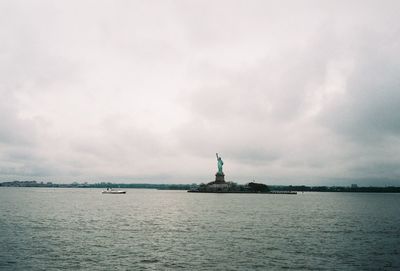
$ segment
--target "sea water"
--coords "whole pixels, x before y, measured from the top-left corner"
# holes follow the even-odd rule
[[[334,193],[308,193],[293,195],[247,194],[210,194],[152,190],[128,189],[126,195],[103,195],[100,189],[26,188],[0,188],[0,270],[7,270],[400,270],[400,194]]]

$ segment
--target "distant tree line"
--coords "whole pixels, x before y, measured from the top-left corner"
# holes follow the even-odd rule
[[[383,187],[375,187],[371,186],[367,187],[363,187],[329,186],[303,186],[305,185],[298,186],[294,186],[291,185],[287,186],[270,186],[272,191],[277,191],[281,190],[286,191],[311,192],[358,192],[389,193],[400,193],[400,187],[391,186]]]
[[[75,182],[70,184],[60,184],[49,182],[43,183],[45,182],[27,181],[13,181],[11,182],[6,182],[0,183],[0,186],[5,187],[38,187],[61,188],[125,188],[148,189],[171,190],[189,190],[192,185],[184,184],[157,184],[135,183],[131,184],[123,183],[117,183],[105,182],[89,184],[90,183],[79,183]]]
[[[137,183],[133,183],[129,184],[125,183],[115,183],[107,182],[93,183],[91,184],[86,182],[82,183],[75,182],[68,184],[60,184],[49,182],[25,181],[13,181],[7,182],[0,183],[0,187],[42,187],[65,188],[124,188],[147,189],[172,190],[189,190],[195,187],[201,187],[206,184],[195,185],[197,184],[159,184]],[[244,191],[248,190],[264,192],[271,191],[287,191],[310,192],[363,192],[386,193],[400,193],[400,187],[391,186],[383,187],[375,187],[371,186],[367,187],[325,186],[307,186],[303,185],[299,186],[295,186],[291,185],[287,186],[276,186],[278,185],[268,186],[261,184],[252,182],[245,185],[239,185],[235,183],[230,183],[232,189],[239,191]]]

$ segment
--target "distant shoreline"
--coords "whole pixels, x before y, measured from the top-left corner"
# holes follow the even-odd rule
[[[159,184],[137,183],[125,184],[127,183],[114,183],[104,182],[91,184],[87,183],[79,183],[75,182],[70,184],[58,184],[50,182],[22,181],[13,181],[11,182],[4,182],[0,183],[0,187],[32,187],[55,188],[107,188],[105,187],[114,188],[122,188],[145,189],[172,190],[189,190],[198,184]],[[285,191],[308,192],[341,192],[364,193],[400,193],[400,187],[391,186],[383,187],[378,187],[370,186],[366,187],[342,186],[296,186],[290,185],[286,186],[276,185],[269,185],[270,191]]]

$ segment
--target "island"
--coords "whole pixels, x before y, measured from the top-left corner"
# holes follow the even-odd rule
[[[254,193],[277,194],[289,194],[294,195],[298,193],[294,191],[271,191],[267,185],[253,181],[244,185],[240,185],[233,182],[225,182],[225,175],[223,172],[223,166],[224,164],[222,158],[216,152],[217,162],[217,172],[215,175],[215,181],[210,182],[206,184],[203,183],[197,186],[192,187],[188,192],[193,193]]]

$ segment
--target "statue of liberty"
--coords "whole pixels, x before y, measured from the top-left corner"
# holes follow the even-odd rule
[[[218,153],[216,153],[217,161],[218,170],[217,174],[222,175],[224,175],[223,170],[223,164],[224,164],[221,158],[221,157],[218,156]]]

